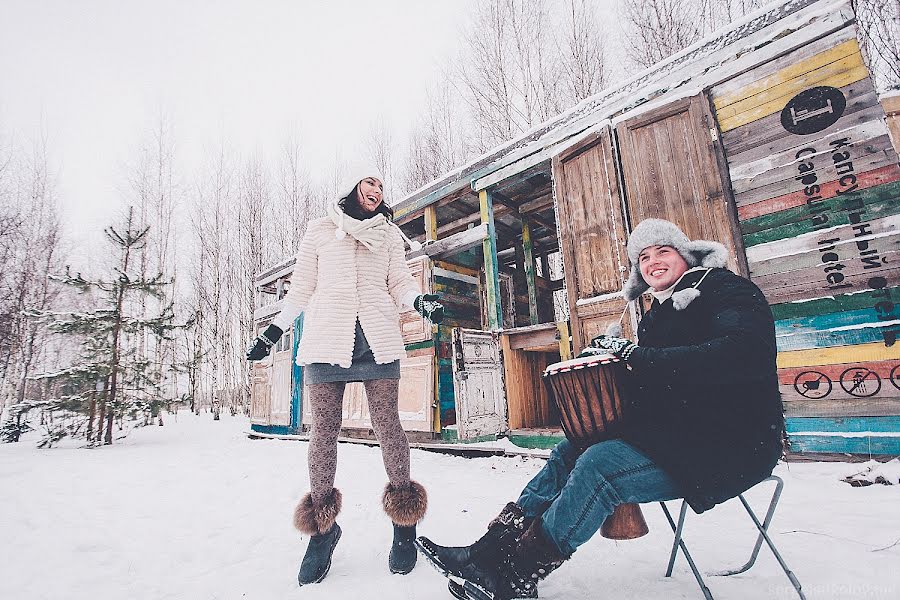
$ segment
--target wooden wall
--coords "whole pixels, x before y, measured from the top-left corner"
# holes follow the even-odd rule
[[[850,433],[863,421],[869,431],[896,431],[900,409],[900,220],[900,167],[885,124],[885,115],[862,60],[853,27],[848,27],[713,88],[711,95],[729,171],[751,278],[766,293],[776,320],[779,376],[793,444],[804,450],[845,451],[860,444]],[[879,450],[900,453],[900,438],[868,438]],[[830,432],[816,442],[802,432]]]

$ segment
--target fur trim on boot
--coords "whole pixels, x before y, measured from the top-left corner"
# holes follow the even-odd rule
[[[330,531],[342,506],[342,494],[337,488],[333,488],[331,492],[321,504],[315,504],[310,493],[305,494],[296,508],[294,514],[294,527],[303,533],[310,535],[320,535]]]
[[[390,482],[386,485],[382,500],[384,511],[394,524],[404,527],[410,527],[417,524],[423,517],[427,508],[427,494],[423,486],[417,482],[411,480],[409,486],[402,488],[395,488]]]

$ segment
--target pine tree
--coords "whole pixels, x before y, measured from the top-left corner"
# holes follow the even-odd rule
[[[165,290],[174,283],[159,273],[152,276],[140,275],[139,253],[146,245],[150,227],[137,227],[133,209],[129,208],[122,227],[111,226],[104,231],[116,263],[109,275],[92,279],[66,269],[65,275],[52,277],[58,282],[90,296],[94,309],[83,312],[39,312],[31,316],[49,320],[49,329],[56,334],[70,337],[80,346],[79,358],[73,366],[56,372],[37,375],[34,379],[44,381],[53,391],[48,400],[32,404],[50,414],[50,419],[79,417],[65,429],[69,435],[84,435],[89,444],[112,444],[114,420],[137,419],[146,422],[173,398],[165,398],[161,387],[162,371],[138,352],[140,341],[148,332],[161,341],[173,340],[172,332],[180,326],[174,323],[174,313],[172,304],[160,306],[156,314],[148,314],[140,305],[150,305],[149,298],[159,301],[172,296]],[[61,435],[59,427],[50,427],[45,437],[52,443]]]

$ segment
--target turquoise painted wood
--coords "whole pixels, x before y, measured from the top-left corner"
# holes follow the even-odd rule
[[[303,315],[302,313],[294,320],[294,331],[292,353],[292,384],[291,417],[291,428],[295,430],[300,430],[302,423],[303,389],[303,368],[296,363],[299,342],[302,336],[303,326]]]
[[[885,341],[885,333],[900,329],[900,325],[887,324],[896,320],[893,314],[886,315],[886,319],[879,320],[879,314],[873,309],[864,309],[776,321],[776,339],[779,351],[831,347]],[[835,328],[863,326],[868,325],[867,327],[834,331]]]
[[[488,236],[483,242],[483,248],[487,312],[489,329],[493,331],[501,329],[503,325],[503,315],[501,301],[498,260],[497,255],[497,240],[493,204],[490,192],[482,189],[479,194],[481,222],[487,224]]]
[[[773,316],[777,321],[853,310],[870,309],[880,302],[886,302],[892,305],[894,299],[900,298],[900,288],[892,287],[881,290],[872,290],[860,293],[831,296],[806,301],[782,303],[771,306]]]
[[[299,430],[291,426],[286,426],[282,425],[278,426],[274,425],[265,425],[251,424],[251,431],[272,435],[297,435],[301,433]]]
[[[897,415],[883,417],[855,417],[837,418],[815,417],[795,417],[786,419],[786,426],[791,452],[868,454],[895,455],[900,456],[900,419]],[[871,432],[870,436],[848,437],[840,434],[864,433]]]
[[[849,433],[870,432],[881,432],[900,433],[900,416],[884,416],[882,417],[850,417],[838,418],[816,417],[794,417],[786,420],[786,429],[789,434],[807,432],[844,432]]]
[[[823,453],[844,453],[851,454],[900,456],[900,437],[881,437],[875,436],[859,437],[823,436],[797,434],[789,436],[790,448],[792,452]]]
[[[834,313],[817,315],[776,321],[775,326],[776,336],[794,333],[805,333],[813,331],[821,331],[838,327],[862,325],[869,323],[879,323],[878,315],[873,308],[868,308]]]

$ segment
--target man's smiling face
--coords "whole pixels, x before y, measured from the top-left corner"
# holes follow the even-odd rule
[[[650,246],[641,251],[638,259],[640,271],[646,283],[652,288],[657,291],[665,290],[674,284],[688,269],[687,261],[671,246]]]

